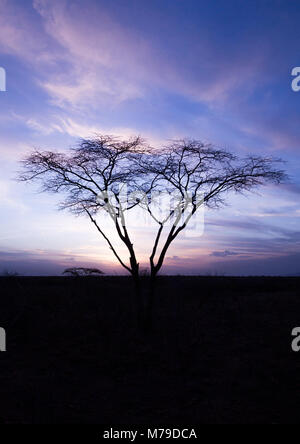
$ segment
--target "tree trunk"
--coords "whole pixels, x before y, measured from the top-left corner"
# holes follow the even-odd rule
[[[133,276],[134,286],[135,301],[136,313],[137,325],[138,329],[142,334],[147,336],[151,333],[153,328],[154,310],[156,283],[156,279],[152,277],[141,278],[137,275],[138,276]]]
[[[137,327],[139,331],[142,328],[143,322],[143,305],[142,292],[140,278],[138,274],[137,275],[133,275],[134,289],[135,301],[136,317]]]
[[[155,276],[151,276],[147,283],[148,289],[147,287],[145,306],[144,320],[145,322],[145,330],[147,334],[151,333],[153,329],[154,313],[155,296],[156,286],[156,280]]]

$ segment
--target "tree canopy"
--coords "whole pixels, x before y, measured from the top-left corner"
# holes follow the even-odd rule
[[[82,139],[77,146],[66,153],[37,150],[28,155],[23,161],[23,167],[19,179],[27,182],[38,181],[41,185],[41,191],[60,194],[64,196],[60,204],[60,209],[66,209],[78,215],[86,214],[109,246],[120,264],[138,280],[139,274],[139,264],[127,225],[125,213],[136,207],[142,208],[157,222],[157,233],[153,241],[153,248],[149,255],[150,271],[152,279],[159,273],[170,245],[185,227],[201,205],[217,208],[224,204],[230,192],[243,193],[269,183],[278,184],[287,178],[284,172],[279,166],[281,161],[270,157],[248,156],[242,159],[227,151],[197,140],[177,140],[159,149],[152,148],[139,136],[124,141],[112,136],[98,135],[91,139]],[[105,210],[110,217],[120,239],[128,249],[129,262],[122,258],[96,218],[100,209]],[[158,216],[153,211],[154,196],[162,192],[171,194],[176,197],[171,208]],[[164,241],[160,246],[163,230],[168,225],[169,230]]]

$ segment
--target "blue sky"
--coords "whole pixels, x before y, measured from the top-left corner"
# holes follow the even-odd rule
[[[18,161],[34,147],[67,151],[81,137],[92,136],[95,131],[127,137],[139,133],[155,146],[165,143],[167,139],[186,137],[201,139],[237,153],[242,157],[250,153],[281,157],[287,161],[286,168],[290,176],[290,183],[280,186],[261,189],[260,193],[242,197],[233,196],[227,207],[217,212],[205,212],[205,234],[194,237],[184,236],[171,248],[163,271],[167,273],[266,274],[300,274],[300,177],[300,94],[291,90],[291,70],[300,64],[300,5],[294,1],[258,1],[128,0],[124,1],[0,0],[0,66],[5,68],[7,76],[7,92],[0,92],[0,153],[1,165],[0,188],[0,270],[13,270],[26,274],[57,274],[70,265],[95,265],[111,273],[120,273],[110,252],[88,221],[56,211],[57,197],[38,194],[36,188],[15,182]],[[140,227],[135,229],[136,246],[142,263],[148,258],[151,245],[151,231]]]

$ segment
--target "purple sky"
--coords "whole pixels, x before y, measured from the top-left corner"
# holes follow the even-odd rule
[[[300,64],[300,4],[294,1],[282,0],[263,1],[135,0],[92,1],[34,0],[0,0],[0,66],[6,69],[7,92],[0,92],[0,151],[1,165],[0,188],[0,271],[9,270],[25,274],[60,274],[65,267],[73,265],[93,265],[116,274],[121,272],[109,250],[88,220],[56,211],[57,197],[38,194],[34,186],[25,186],[14,181],[20,158],[34,147],[64,151],[75,144],[79,137],[90,136],[97,132],[127,136],[140,134],[156,147],[172,138],[187,137],[201,139],[237,153],[242,157],[250,153],[279,156],[287,161],[286,168],[290,176],[290,183],[277,187],[268,187],[246,197],[233,196],[227,207],[216,212],[206,211],[204,235],[182,236],[170,250],[163,272],[189,274],[300,274],[300,146],[300,94],[291,90],[292,69]],[[141,263],[148,258],[153,234],[149,228],[138,226],[134,228],[134,237]]]

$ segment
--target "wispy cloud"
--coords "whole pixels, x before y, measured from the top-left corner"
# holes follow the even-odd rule
[[[227,250],[223,250],[225,251],[215,251],[211,253],[211,256],[216,257],[220,257],[222,258],[226,257],[235,256],[239,255],[239,253]]]
[[[142,98],[156,86],[188,96],[192,99],[217,105],[228,101],[232,92],[246,93],[257,84],[260,75],[264,71],[266,62],[262,51],[248,45],[247,51],[241,49],[228,60],[226,53],[215,43],[209,41],[203,32],[197,37],[202,40],[201,44],[189,40],[190,47],[188,52],[182,52],[181,57],[167,57],[163,41],[160,50],[134,30],[118,23],[103,7],[97,8],[91,1],[83,14],[81,5],[75,2],[71,5],[65,1],[34,0],[33,5],[34,9],[41,17],[41,23],[33,22],[33,10],[30,15],[20,5],[2,0],[1,33],[3,50],[16,55],[41,69],[44,79],[39,81],[40,86],[44,88],[56,105],[63,107],[70,106],[76,108],[81,106],[92,108],[108,101],[113,104],[132,99]],[[217,60],[220,69],[215,69]],[[192,77],[190,69],[193,65]]]

